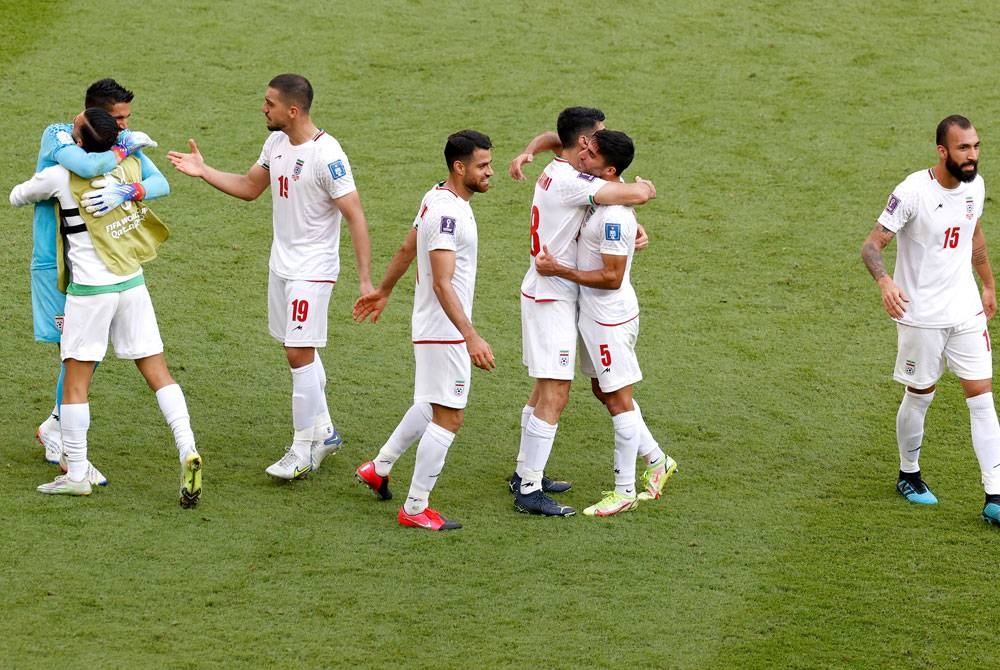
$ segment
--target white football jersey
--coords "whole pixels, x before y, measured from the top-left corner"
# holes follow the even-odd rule
[[[561,264],[575,268],[577,259],[576,239],[588,206],[593,204],[592,198],[606,182],[589,174],[579,172],[564,158],[556,157],[544,170],[536,182],[531,212],[531,248],[529,268],[522,282],[521,291],[526,297],[536,300],[577,300],[578,287],[575,283],[556,277],[543,277],[535,271],[535,257],[545,245]]]
[[[943,188],[935,178],[933,168],[911,174],[895,188],[877,222],[897,235],[897,249],[894,280],[909,300],[900,323],[921,327],[946,328],[963,323],[983,310],[981,298],[971,265],[973,233],[982,214],[985,200],[985,186],[981,175],[967,183],[961,183],[954,189]]]
[[[72,194],[69,171],[61,165],[55,165],[46,168],[37,173],[29,180],[15,187],[10,194],[10,202],[17,207],[54,198],[58,201],[61,213],[70,229],[76,231],[65,235],[65,258],[69,279],[72,283],[83,286],[112,286],[141,275],[142,269],[127,275],[115,275],[99,256],[79,212],[79,205]]]
[[[455,267],[451,282],[466,316],[471,320],[477,269],[477,255],[478,239],[476,223],[470,203],[442,184],[437,185],[425,194],[413,224],[417,231],[417,271],[412,318],[412,338],[414,343],[439,342],[463,343],[464,338],[443,310],[433,289],[433,277],[430,262],[430,252],[434,250],[450,250],[455,252]]]
[[[283,279],[337,281],[340,268],[339,249],[342,216],[334,201],[356,190],[352,172],[346,155],[336,139],[322,131],[309,141],[294,146],[284,132],[276,131],[271,134],[265,142],[257,164],[269,170],[272,193],[273,238],[269,266],[273,272]]]
[[[625,272],[619,289],[602,289],[580,286],[579,310],[601,325],[610,326],[619,325],[635,318],[639,312],[638,299],[629,278],[638,226],[634,211],[630,206],[597,206],[582,225],[578,243],[577,268],[585,271],[602,269],[603,265],[602,254],[622,256],[627,256]]]

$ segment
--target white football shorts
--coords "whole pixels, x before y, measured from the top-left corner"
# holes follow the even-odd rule
[[[537,302],[522,295],[521,303],[523,363],[528,369],[529,376],[536,379],[572,380],[574,376],[577,340],[577,301],[556,300]]]
[[[462,409],[466,407],[471,387],[471,362],[465,342],[456,344],[450,343],[414,343],[415,372],[414,395],[414,403],[432,403],[455,409]]]
[[[101,361],[105,356],[109,339],[118,358],[132,360],[141,359],[163,352],[163,346],[150,296],[144,283],[124,291],[85,296],[68,295],[60,349],[62,359],[72,359],[80,361]]]
[[[601,390],[606,393],[612,392],[641,381],[642,376],[635,350],[639,327],[639,317],[619,325],[609,326],[598,323],[582,313],[578,321],[580,337],[580,368],[582,373],[592,379],[597,379]]]
[[[916,389],[924,389],[936,384],[942,375],[946,365],[955,375],[964,380],[992,379],[992,362],[991,347],[985,314],[980,314],[961,325],[949,328],[921,328],[897,323],[898,347],[894,376],[894,380]]]
[[[307,348],[324,347],[327,342],[327,331],[328,309],[334,283],[330,281],[287,280],[278,276],[273,272],[269,272],[268,299],[268,322],[270,334],[286,346]]]

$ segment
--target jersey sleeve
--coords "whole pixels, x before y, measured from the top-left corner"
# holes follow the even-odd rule
[[[149,158],[144,155],[142,151],[138,151],[135,155],[140,161],[142,179],[141,183],[145,193],[144,200],[150,200],[168,195],[170,191],[169,184],[162,173]]]
[[[88,153],[76,144],[70,132],[56,125],[51,125],[43,133],[39,155],[39,164],[59,164],[82,177],[89,179],[109,172],[115,168],[118,162],[117,155],[112,151],[96,153]]]
[[[567,172],[565,176],[559,180],[556,186],[558,196],[565,206],[580,207],[593,203],[592,198],[607,181],[586,173],[574,172]]]
[[[878,223],[894,233],[898,233],[912,218],[916,208],[916,193],[904,182],[896,187],[889,197],[886,206],[877,219]]]
[[[272,132],[265,141],[260,154],[256,163],[258,165],[269,171],[270,167],[270,158],[273,146],[277,138],[277,132]]]
[[[601,233],[600,254],[627,256],[634,247],[637,230],[637,221],[631,208],[621,207],[610,207],[607,214],[603,219]]]
[[[457,228],[461,223],[458,216],[448,208],[439,205],[429,207],[423,217],[417,233],[426,241],[427,251],[442,250],[456,251],[457,247],[456,238]]]
[[[320,155],[320,159],[315,166],[317,183],[329,194],[333,200],[347,195],[357,190],[349,160],[337,142],[330,142]]]
[[[52,166],[37,173],[30,179],[14,187],[9,196],[10,203],[18,207],[39,202],[55,197],[59,190],[60,184],[65,181],[66,170],[58,166]]]

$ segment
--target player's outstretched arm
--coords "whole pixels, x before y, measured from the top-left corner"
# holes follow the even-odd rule
[[[269,175],[267,170],[256,163],[243,175],[219,171],[207,165],[194,140],[189,138],[190,152],[185,153],[172,150],[168,152],[167,157],[178,171],[189,176],[197,177],[202,179],[217,189],[229,195],[248,201],[256,199],[269,185]]]
[[[354,320],[359,323],[363,322],[370,317],[372,323],[376,323],[387,304],[390,295],[397,282],[407,271],[416,255],[416,241],[417,229],[411,227],[403,243],[391,260],[387,268],[384,276],[378,287],[371,291],[360,296],[354,304],[353,313]]]
[[[982,300],[985,314],[988,320],[993,317],[997,309],[997,302],[995,281],[990,264],[985,236],[981,227],[981,222],[977,221],[977,223],[972,242],[973,246],[972,257],[973,266],[982,283]]]
[[[870,273],[880,288],[883,306],[888,314],[895,319],[901,318],[904,314],[906,305],[909,301],[886,271],[882,251],[894,239],[895,233],[876,222],[873,229],[863,243],[861,250],[861,256]]]

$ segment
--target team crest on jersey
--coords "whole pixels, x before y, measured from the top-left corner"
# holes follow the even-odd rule
[[[456,396],[460,396],[464,395],[465,389],[465,380],[456,380],[454,387],[454,393]]]
[[[911,376],[915,374],[917,366],[916,361],[912,360],[906,360],[904,366],[904,370],[906,374]]]
[[[892,193],[889,197],[885,210],[889,214],[893,214],[900,203],[900,199],[893,194]]]
[[[293,170],[292,177],[292,181],[299,181],[304,164],[304,162],[302,159],[297,159]]]
[[[621,225],[617,223],[605,223],[605,232],[604,236],[606,241],[619,241],[621,238]]]
[[[455,235],[456,220],[452,217],[442,216],[440,222],[440,232],[444,234]]]
[[[578,173],[578,178],[590,182],[592,182],[595,178],[594,176],[586,173]]]
[[[347,174],[346,168],[342,160],[338,160],[327,165],[333,179],[336,180],[343,177]]]
[[[974,216],[974,199],[970,196],[966,196],[965,201],[966,217],[968,220],[972,220]]]
[[[64,316],[60,315],[54,317],[54,324],[57,330],[61,333],[63,332]]]
[[[560,350],[559,355],[559,365],[562,367],[567,367],[569,364],[569,354],[570,354],[569,350]]]

